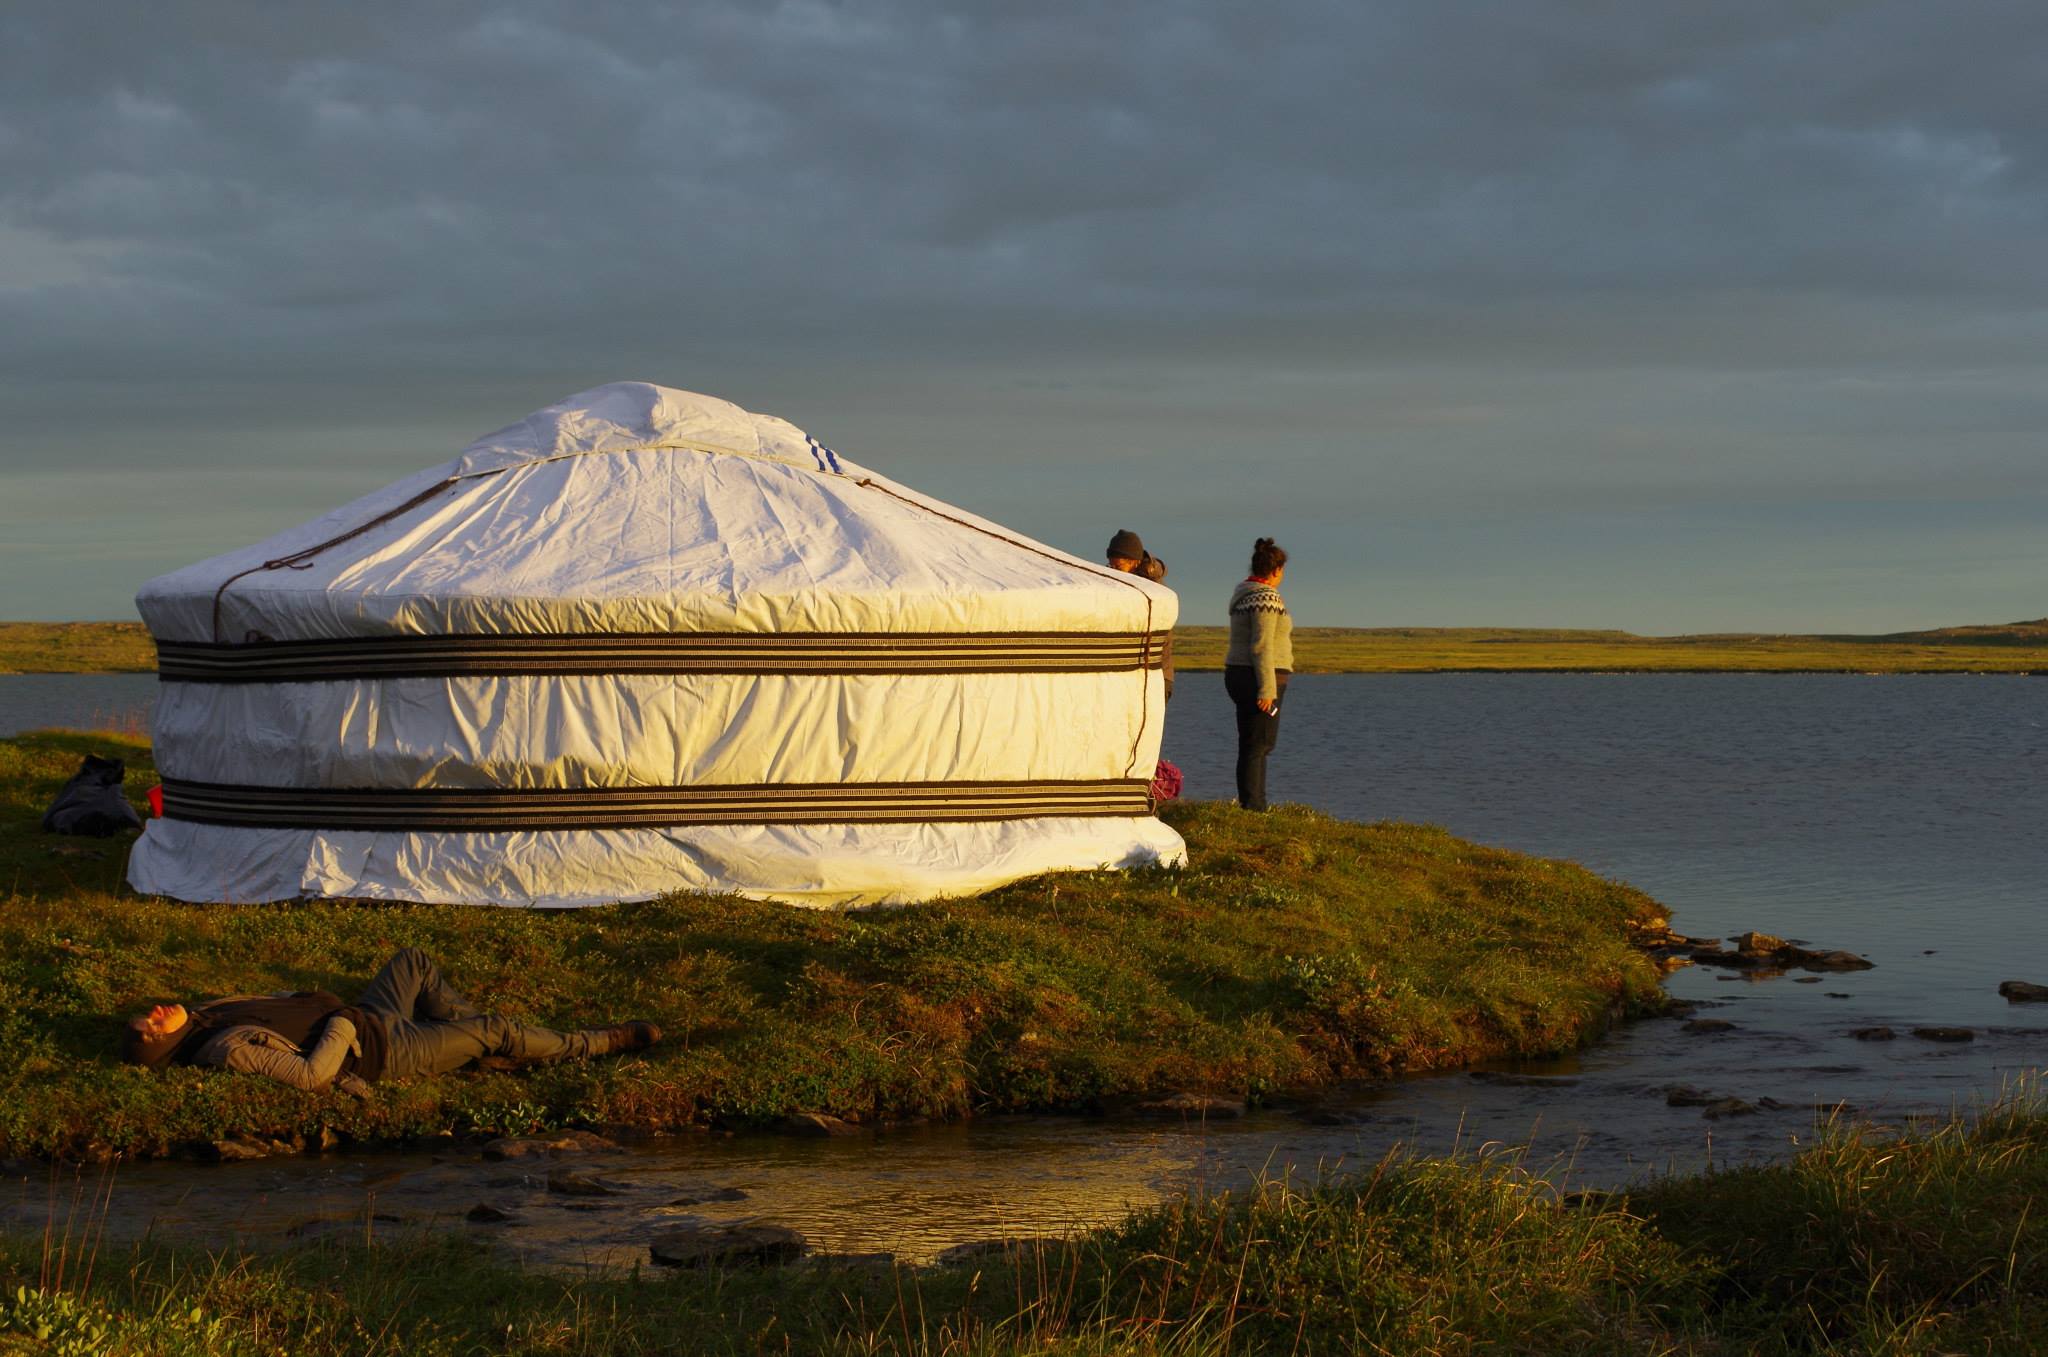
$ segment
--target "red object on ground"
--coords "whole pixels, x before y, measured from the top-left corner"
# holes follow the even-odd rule
[[[153,816],[159,818],[163,817],[163,787],[159,784],[150,788],[146,795]]]
[[[1150,799],[1156,804],[1179,799],[1183,786],[1183,774],[1176,765],[1162,759],[1158,763],[1149,790]]]

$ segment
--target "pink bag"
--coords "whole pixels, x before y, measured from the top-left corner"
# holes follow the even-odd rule
[[[1179,798],[1183,787],[1183,774],[1176,765],[1162,759],[1157,763],[1154,776],[1149,789],[1149,796],[1155,806]]]

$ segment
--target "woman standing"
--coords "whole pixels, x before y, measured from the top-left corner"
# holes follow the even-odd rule
[[[1236,776],[1239,805],[1250,810],[1266,810],[1266,760],[1277,741],[1281,707],[1292,666],[1291,619],[1279,591],[1288,555],[1269,537],[1255,542],[1249,576],[1236,587],[1229,603],[1230,631],[1225,667],[1226,689],[1235,706],[1238,737]]]

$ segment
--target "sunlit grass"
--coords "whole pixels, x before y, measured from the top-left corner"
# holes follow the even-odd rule
[[[131,895],[120,887],[126,840],[57,839],[36,829],[36,816],[86,749],[125,755],[135,798],[152,780],[144,744],[110,735],[41,733],[0,742],[0,1116],[0,1153],[155,1152],[242,1133],[283,1139],[327,1132],[365,1140],[580,1124],[662,1127],[767,1122],[805,1110],[862,1120],[1088,1106],[1183,1088],[1257,1099],[1279,1090],[1575,1048],[1628,1009],[1661,1003],[1655,967],[1630,943],[1631,928],[1665,914],[1648,896],[1570,865],[1472,845],[1430,826],[1352,824],[1292,806],[1262,816],[1207,802],[1168,809],[1192,847],[1190,867],[1041,877],[972,899],[874,913],[823,913],[723,896],[673,896],[644,903],[568,912],[330,903],[198,907]],[[476,1001],[520,1017],[566,1026],[643,1016],[662,1023],[671,1039],[643,1057],[385,1085],[365,1102],[192,1070],[147,1073],[115,1065],[111,1054],[123,1015],[161,999],[311,987],[352,993],[397,946],[423,946]]]

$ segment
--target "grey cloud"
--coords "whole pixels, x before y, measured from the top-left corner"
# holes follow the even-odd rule
[[[897,4],[258,7],[191,3],[52,7],[14,16],[0,58],[0,401],[6,462],[39,467],[84,436],[89,466],[261,467],[348,447],[363,489],[576,387],[622,375],[679,381],[792,416],[959,499],[991,492],[1054,537],[1072,497],[1043,477],[1098,475],[1107,491],[1209,526],[1241,508],[1326,519],[1598,504],[1668,514],[1714,504],[2048,496],[2033,449],[2048,398],[2034,358],[2048,323],[2048,119],[2037,76],[2048,16],[2027,0],[1865,4],[1349,3],[940,6]],[[277,514],[323,507],[280,480],[260,493]]]

